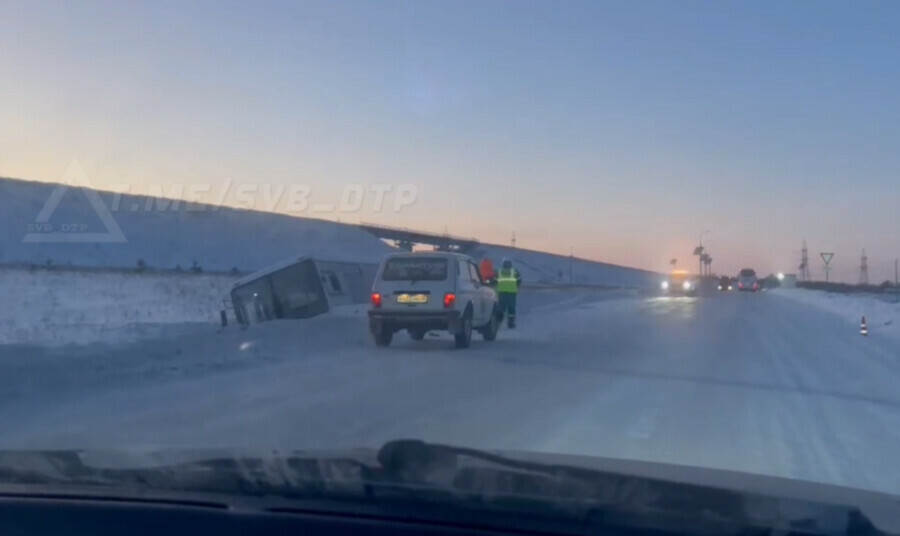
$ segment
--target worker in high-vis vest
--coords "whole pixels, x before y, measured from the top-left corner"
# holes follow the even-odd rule
[[[518,290],[521,285],[521,278],[519,273],[513,266],[512,261],[508,259],[503,259],[502,266],[497,275],[497,284],[496,288],[498,295],[501,312],[506,315],[509,328],[515,328],[516,318],[516,305]]]

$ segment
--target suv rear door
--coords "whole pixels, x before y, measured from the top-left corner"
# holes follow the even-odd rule
[[[493,289],[487,285],[485,281],[482,277],[478,266],[473,260],[469,259],[466,264],[476,295],[473,299],[473,303],[476,308],[473,324],[479,326],[486,324],[490,320],[490,316],[493,312],[493,307],[495,299],[495,294]]]
[[[469,263],[472,274],[480,293],[480,298],[482,306],[482,324],[486,324],[490,320],[490,316],[494,311],[494,306],[496,298],[496,294],[493,288],[487,284],[481,273],[480,268],[472,261]]]
[[[472,321],[473,325],[480,326],[485,322],[484,303],[481,292],[481,282],[476,269],[473,273],[474,264],[469,259],[459,258],[458,263],[459,274],[457,302],[461,308],[468,302],[472,303],[473,316]]]
[[[457,264],[445,256],[409,254],[392,256],[385,259],[377,278],[374,291],[382,294],[382,309],[389,310],[436,312],[444,309],[443,302],[445,292],[453,292]]]

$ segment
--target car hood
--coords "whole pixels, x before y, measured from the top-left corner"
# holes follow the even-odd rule
[[[669,526],[673,518],[713,521],[746,527],[773,527],[788,530],[800,528],[831,534],[900,534],[900,496],[816,483],[713,469],[597,457],[515,452],[490,452],[407,440],[391,442],[379,449],[327,451],[185,450],[139,451],[0,451],[0,491],[21,493],[52,486],[57,494],[68,489],[146,497],[156,492],[209,493],[231,496],[332,499],[361,499],[377,495],[383,505],[398,497],[442,504],[464,504],[471,508],[473,496],[484,510],[523,508],[519,501],[527,497],[529,512],[544,506],[550,514],[585,516],[602,510],[606,520],[636,516],[659,519],[661,525]]]

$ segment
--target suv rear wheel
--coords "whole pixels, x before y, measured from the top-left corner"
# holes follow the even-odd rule
[[[484,340],[487,341],[495,341],[501,322],[499,313],[495,307],[492,311],[489,323],[483,327],[480,331]]]
[[[375,333],[373,335],[376,345],[382,347],[386,347],[390,345],[392,341],[393,335],[393,331],[389,329],[385,326],[381,326],[379,330]]]
[[[458,348],[467,348],[471,345],[472,331],[472,318],[471,309],[467,309],[460,322],[459,332],[454,335],[455,345]]]

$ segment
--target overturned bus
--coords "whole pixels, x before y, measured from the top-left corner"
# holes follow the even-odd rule
[[[300,319],[313,317],[325,313],[338,306],[368,303],[370,292],[378,266],[377,262],[356,262],[319,260],[307,257],[299,257],[286,261],[244,277],[233,284],[231,294],[235,317],[238,323],[246,325],[277,319]]]

